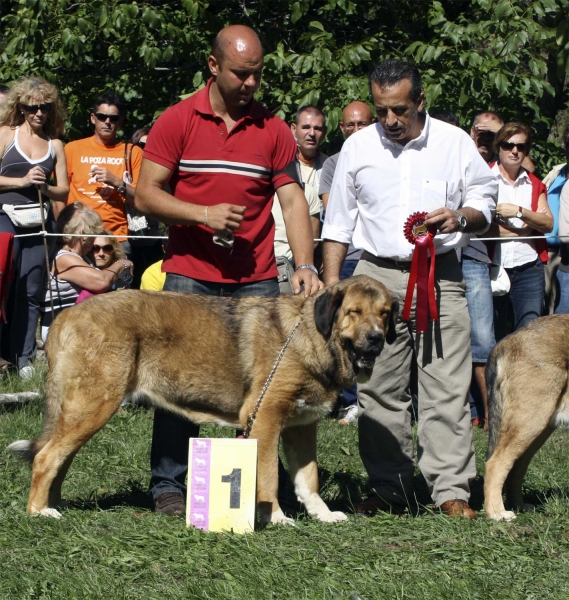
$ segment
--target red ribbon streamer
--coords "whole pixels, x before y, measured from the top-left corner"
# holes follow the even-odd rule
[[[416,329],[418,333],[427,332],[429,312],[432,320],[438,320],[435,291],[435,251],[432,232],[426,234],[414,239],[415,245],[402,318],[409,322],[415,284],[417,287],[416,314]],[[430,268],[428,262],[429,252],[431,257]]]

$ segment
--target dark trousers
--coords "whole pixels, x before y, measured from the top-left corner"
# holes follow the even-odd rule
[[[14,239],[13,256],[13,279],[10,285],[7,308],[8,323],[2,327],[2,357],[21,368],[27,365],[36,356],[36,332],[40,311],[40,305],[45,297],[47,270],[43,238],[39,235]],[[6,214],[0,214],[0,232],[18,234],[40,233],[41,228],[16,228]],[[50,212],[50,218],[46,224],[46,229],[50,232],[54,231]],[[54,238],[48,238],[50,254],[54,243]]]
[[[516,331],[533,320],[542,316],[545,293],[545,267],[539,256],[535,262],[531,262],[518,267],[506,269],[511,282],[510,292],[504,296],[494,297],[494,322],[497,342],[502,339],[511,332]]]
[[[342,394],[345,406],[357,405],[357,384],[354,383],[353,385],[342,390]],[[340,279],[343,280],[352,276],[359,260],[344,260],[340,274]]]
[[[199,437],[199,426],[188,420],[175,414],[156,408],[154,419],[151,452],[151,475],[150,490],[155,500],[163,493],[174,492],[186,493],[186,487],[185,483],[188,467],[189,437]],[[279,296],[278,278],[258,282],[239,284],[221,284],[196,280],[182,276],[168,273],[163,291],[170,291],[229,297],[264,296]]]

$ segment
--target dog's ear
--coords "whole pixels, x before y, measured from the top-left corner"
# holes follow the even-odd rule
[[[396,340],[396,323],[399,312],[399,302],[395,297],[392,300],[391,310],[389,318],[389,322],[388,329],[386,336],[386,343],[391,344]]]
[[[326,290],[323,294],[316,299],[314,306],[314,317],[317,330],[326,338],[330,336],[337,313],[344,299],[345,290]]]

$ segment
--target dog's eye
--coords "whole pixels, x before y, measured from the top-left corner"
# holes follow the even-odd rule
[[[353,314],[357,315],[361,314],[361,310],[356,308],[350,308],[352,309],[348,309],[347,314]]]

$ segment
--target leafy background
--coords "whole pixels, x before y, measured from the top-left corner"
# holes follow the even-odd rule
[[[214,34],[227,23],[244,23],[257,29],[266,51],[264,78],[257,97],[287,121],[301,104],[316,104],[324,110],[329,123],[328,149],[335,152],[342,142],[337,127],[343,105],[354,99],[369,100],[368,75],[374,63],[390,57],[404,57],[415,62],[423,74],[428,107],[454,110],[460,116],[461,126],[468,128],[475,113],[487,109],[498,110],[505,120],[520,119],[532,125],[536,136],[533,157],[542,173],[564,157],[559,144],[562,129],[569,121],[569,0],[208,0],[140,1],[96,0],[73,2],[62,0],[2,0],[0,7],[0,78],[3,82],[33,74],[44,76],[59,87],[69,108],[68,139],[89,135],[88,112],[93,99],[104,89],[114,89],[126,97],[130,110],[125,135],[153,121],[165,108],[203,86],[208,76],[206,61]]]

